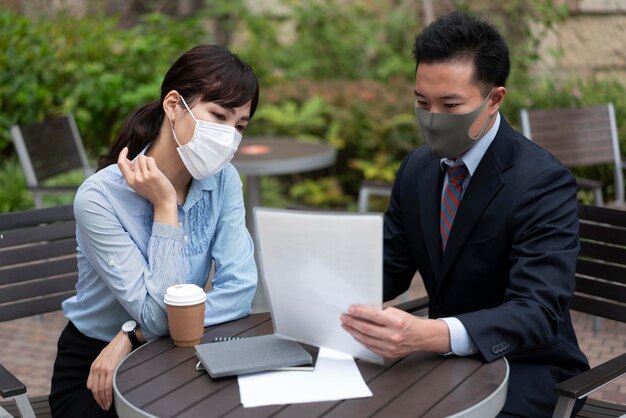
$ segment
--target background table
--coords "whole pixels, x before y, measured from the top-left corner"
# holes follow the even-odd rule
[[[260,177],[267,175],[280,175],[307,172],[331,166],[336,160],[336,150],[328,145],[298,141],[292,138],[282,137],[260,137],[245,137],[232,161],[238,172],[246,177],[245,205],[247,226],[253,233],[253,213],[252,208],[261,204],[261,190]]]
[[[279,175],[299,173],[324,168],[334,164],[336,157],[336,150],[328,145],[298,141],[292,138],[259,136],[257,137],[245,137],[232,162],[240,174],[246,177],[245,197],[244,201],[246,213],[246,225],[256,244],[256,232],[253,219],[253,208],[261,205],[261,177],[267,175]],[[252,312],[267,312],[269,309],[265,294],[263,282],[259,276],[256,293],[252,305]],[[257,267],[261,264],[257,260]]]
[[[363,377],[373,393],[373,397],[353,400],[244,408],[240,403],[239,390],[236,378],[232,377],[212,380],[206,373],[196,371],[194,349],[174,347],[171,338],[160,338],[143,346],[129,355],[116,370],[113,383],[116,410],[121,418],[154,416],[163,417],[292,417],[296,418],[309,417],[432,417],[455,416],[486,418],[495,416],[505,402],[508,380],[508,365],[503,357],[487,365],[476,358],[445,357],[430,353],[418,353],[382,366],[366,362],[357,362]],[[273,333],[272,324],[268,314],[255,314],[237,321],[206,328],[203,342],[208,342],[217,336],[252,336]]]

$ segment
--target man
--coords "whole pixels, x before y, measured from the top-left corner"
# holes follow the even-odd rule
[[[417,64],[415,88],[417,120],[428,145],[411,151],[398,171],[385,221],[384,238],[384,296],[387,301],[407,290],[416,269],[420,272],[429,296],[429,319],[420,318],[390,307],[383,311],[362,306],[353,306],[342,318],[343,327],[357,340],[375,352],[387,358],[401,357],[416,351],[430,351],[464,356],[476,354],[489,362],[506,355],[510,365],[509,389],[502,416],[550,417],[557,400],[553,385],[589,368],[587,361],[578,346],[568,310],[575,282],[575,269],[578,250],[578,223],[575,179],[555,158],[511,128],[498,111],[504,100],[510,64],[507,45],[495,27],[476,16],[455,12],[437,20],[417,36],[414,51]]]

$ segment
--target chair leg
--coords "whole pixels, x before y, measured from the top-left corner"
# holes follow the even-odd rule
[[[593,319],[593,327],[592,325],[593,332],[594,334],[598,333],[601,327],[602,322],[602,318],[597,316],[594,316]]]
[[[365,188],[363,187],[359,190],[358,201],[358,212],[363,213],[367,212],[368,206],[369,195],[369,191]]]
[[[552,418],[570,417],[574,407],[576,400],[574,399],[568,398],[564,396],[560,396],[554,411]]]
[[[26,393],[12,397],[16,403],[17,407],[23,418],[35,418],[35,414],[30,403]]]
[[[33,192],[33,198],[35,206],[35,208],[39,209],[44,207],[43,204],[43,197],[41,193],[37,192]]]
[[[604,205],[602,189],[600,188],[595,188],[593,189],[594,201],[596,206],[602,206]]]

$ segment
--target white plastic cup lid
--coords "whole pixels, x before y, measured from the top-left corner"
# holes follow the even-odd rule
[[[181,284],[168,287],[164,300],[166,304],[174,306],[183,306],[194,305],[205,301],[206,295],[202,288],[194,284]]]

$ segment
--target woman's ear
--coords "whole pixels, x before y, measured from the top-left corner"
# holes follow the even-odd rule
[[[491,96],[489,102],[489,106],[490,114],[494,114],[498,111],[502,104],[506,93],[506,88],[502,86],[496,87],[492,90]]]
[[[179,105],[180,97],[179,93],[175,90],[171,90],[165,97],[163,101],[163,109],[166,115],[172,123],[175,122],[176,110],[176,106]]]

